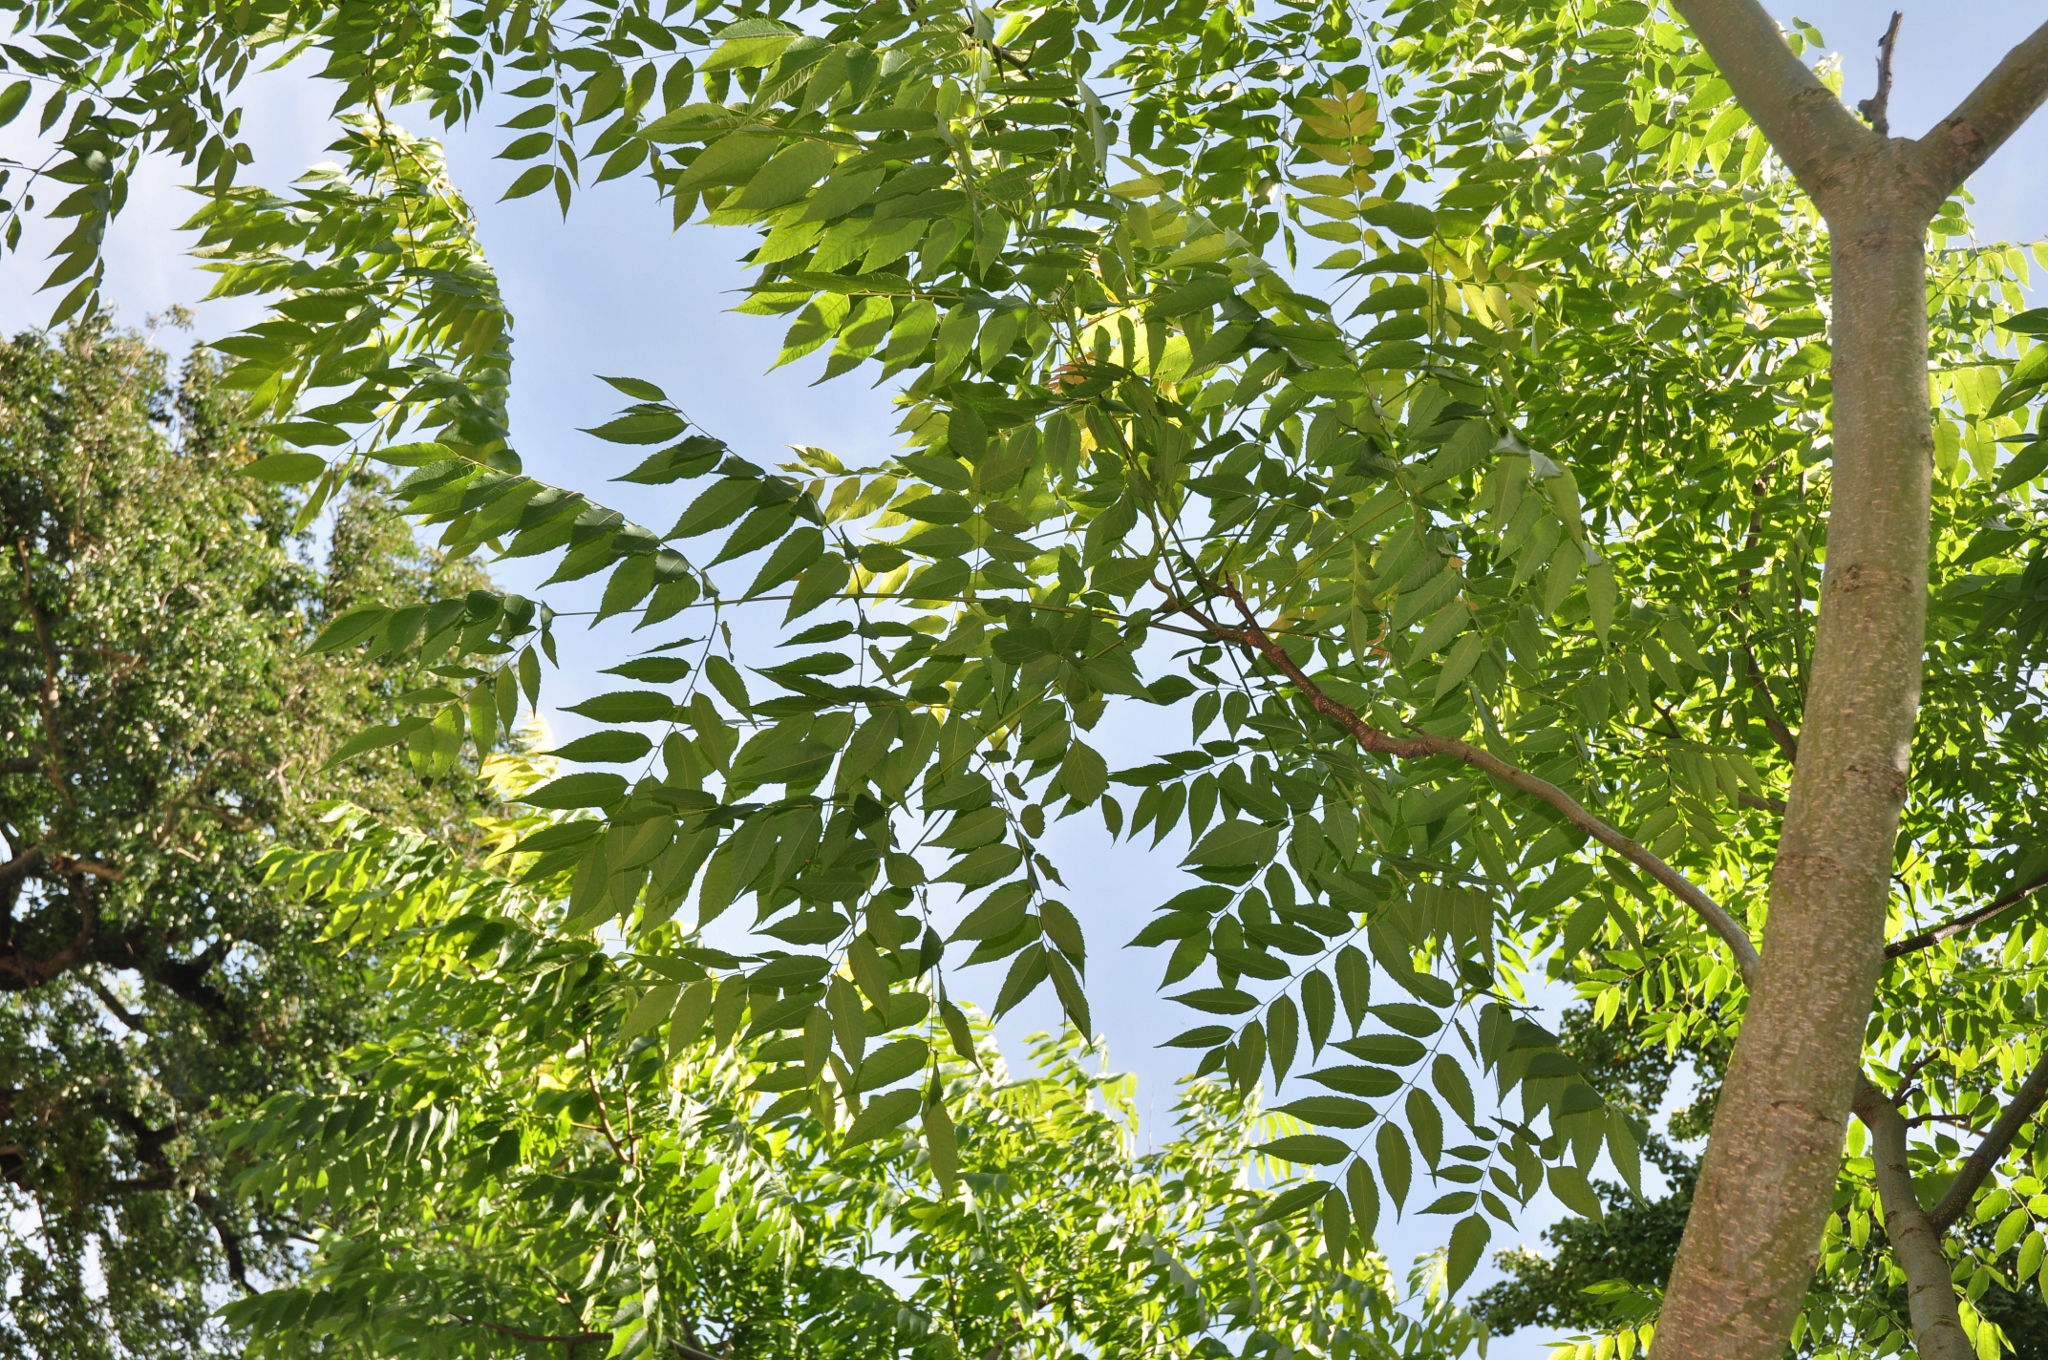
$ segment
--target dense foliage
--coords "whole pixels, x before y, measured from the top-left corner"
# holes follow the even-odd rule
[[[758,1119],[760,1099],[786,1089],[808,1044],[761,1034],[733,1047],[730,1011],[677,998],[708,991],[704,968],[737,962],[690,941],[654,961],[664,982],[631,987],[628,962],[556,930],[560,908],[507,878],[518,856],[462,867],[431,841],[346,806],[333,812],[333,849],[276,854],[273,875],[323,902],[355,950],[377,955],[398,1005],[381,1031],[351,1052],[344,1086],[272,1099],[242,1135],[255,1161],[242,1189],[281,1197],[318,1234],[306,1282],[230,1307],[228,1317],[255,1330],[259,1354],[412,1355],[957,1356],[1078,1350],[1136,1356],[1214,1355],[1223,1339],[1250,1335],[1254,1353],[1455,1355],[1474,1338],[1473,1324],[1444,1305],[1440,1281],[1405,1314],[1379,1260],[1335,1260],[1317,1233],[1255,1219],[1275,1198],[1249,1181],[1255,1112],[1220,1084],[1199,1081],[1182,1092],[1183,1130],[1154,1152],[1138,1153],[1134,1080],[1087,1070],[1090,1047],[1074,1035],[1039,1042],[1032,1077],[1013,1081],[978,1022],[972,1058],[944,1061],[928,1079],[946,1095],[925,1126],[931,1149],[881,1123],[841,1145],[807,1110]],[[917,1030],[866,1057],[877,1077],[935,1036],[927,1005],[871,1025]],[[498,851],[563,818],[524,812],[487,825]],[[493,773],[511,791],[540,782],[530,764],[500,757]],[[851,1012],[907,1003],[884,992]]]
[[[427,12],[405,4],[89,7],[36,15],[50,32],[10,58],[67,89],[43,105],[80,225],[53,280],[90,302],[96,234],[144,148],[187,154],[214,191],[192,224],[225,294],[270,298],[273,316],[218,346],[287,442],[251,470],[324,502],[369,458],[412,469],[395,494],[453,550],[560,555],[556,581],[607,574],[600,614],[687,633],[616,670],[633,685],[576,707],[606,729],[557,753],[590,766],[525,795],[538,808],[600,810],[523,840],[522,888],[565,907],[557,946],[615,931],[605,985],[667,1000],[723,1037],[791,1044],[760,1120],[809,1117],[857,1142],[944,1109],[943,1060],[919,1027],[931,1011],[969,1052],[957,968],[1000,961],[997,1012],[1048,984],[1087,1030],[1085,931],[1040,843],[1048,820],[1093,809],[1122,836],[1184,837],[1196,877],[1144,933],[1200,1021],[1176,1042],[1240,1090],[1292,1074],[1322,1089],[1283,1108],[1317,1130],[1273,1139],[1270,1154],[1329,1172],[1276,1207],[1318,1214],[1328,1243],[1369,1242],[1383,1205],[1444,1215],[1452,1286],[1538,1192],[1597,1217],[1596,1159],[1632,1182],[1647,1133],[1528,1012],[1526,979],[1540,972],[1576,988],[1596,1019],[1676,1050],[1713,1048],[1739,1031],[1749,992],[1735,957],[1759,930],[1808,677],[1830,489],[1829,258],[1820,221],[1683,26],[1645,2],[1398,0],[1373,16],[1317,0],[1254,7],[1116,0],[953,8],[702,1],[688,8],[484,2]],[[2026,255],[1971,242],[1959,199],[1937,218],[1928,303],[1938,475],[1924,709],[1899,858],[1892,949],[1865,1055],[1872,1080],[1920,1129],[1914,1167],[1994,1231],[1946,1241],[1972,1294],[2040,1271],[2042,1166],[2024,1116],[1966,1156],[2042,1057],[2035,986],[2048,940],[2036,913],[2044,564],[2036,492],[2048,445],[2024,426],[2048,373],[2048,316],[2018,312]],[[640,376],[609,379],[634,404],[592,433],[623,448],[622,481],[688,490],[665,530],[525,475],[504,418],[511,328],[466,207],[430,143],[390,121],[408,103],[448,127],[506,111],[514,196],[632,175],[689,219],[752,231],[750,313],[790,318],[785,355],[896,379],[906,452],[870,469],[808,447],[785,465],[690,424],[678,400]],[[409,696],[420,711],[361,737],[452,762],[466,735],[487,748],[556,649],[552,613],[536,601],[482,591],[424,606],[351,610],[319,645],[432,663],[445,683]],[[247,65],[299,46],[336,87],[349,120],[339,165],[279,192],[239,185],[231,91]],[[1886,1354],[1908,1344],[1875,1208],[1874,1165],[1852,1140],[1799,1345]],[[1188,705],[1190,744],[1114,773],[1087,738],[1112,704]],[[752,900],[755,953],[692,964],[687,935]]]
[[[446,589],[371,482],[344,499],[326,571],[309,566],[291,532],[292,498],[237,473],[263,442],[203,351],[170,389],[164,357],[139,338],[93,324],[54,337],[26,333],[0,348],[0,727],[7,751],[0,776],[0,1128],[0,1268],[9,1283],[0,1316],[0,1350],[57,1356],[198,1354],[222,1287],[283,1264],[284,1222],[264,1204],[231,1193],[218,1122],[307,1077],[360,1030],[360,971],[319,944],[320,918],[261,883],[260,860],[278,838],[312,831],[311,799],[338,789],[453,832],[448,794],[371,761],[345,781],[320,769],[337,745],[390,701],[391,677],[306,657],[304,645],[335,605],[398,601]]]

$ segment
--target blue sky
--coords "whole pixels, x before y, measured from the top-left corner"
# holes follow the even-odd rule
[[[851,465],[878,463],[894,449],[888,393],[866,389],[858,375],[813,388],[818,358],[770,374],[784,322],[730,314],[743,273],[733,262],[750,238],[700,227],[672,233],[665,210],[637,180],[599,186],[581,195],[565,224],[548,196],[495,203],[516,169],[490,158],[506,134],[481,128],[449,139],[451,168],[480,214],[483,234],[516,319],[513,420],[519,450],[534,475],[606,496],[602,483],[631,466],[635,454],[579,434],[623,402],[596,374],[629,374],[659,383],[705,428],[757,463],[781,462],[788,444],[822,445]],[[1118,951],[1157,905],[1185,885],[1172,853],[1110,843],[1093,817],[1069,822],[1050,838],[1096,955],[1089,982],[1097,1020],[1115,1060],[1141,1074],[1146,1099],[1164,1118],[1180,1056],[1154,1046],[1189,1023],[1186,1013],[1157,1001],[1154,986],[1163,959]],[[1917,135],[1940,117],[2024,30],[2048,18],[2048,2],[1950,0],[1908,10],[1898,52],[1891,121],[1896,134]],[[108,239],[109,293],[130,325],[174,303],[196,304],[207,288],[174,228],[196,205],[171,165],[147,169]],[[277,186],[323,156],[332,88],[288,71],[250,79],[246,127],[258,158],[248,177]],[[1984,239],[2034,240],[2048,234],[2048,116],[2006,146],[1975,183],[1974,217]],[[1834,0],[1768,8],[1814,22],[1845,57],[1850,100],[1870,93],[1875,45],[1892,5]],[[550,710],[613,685],[595,672],[632,654],[625,631],[615,627],[580,636],[573,624],[563,637],[564,671],[550,680]],[[1114,712],[1092,738],[1115,767],[1140,763],[1160,743],[1185,744],[1185,715],[1132,706]],[[50,299],[32,294],[44,271],[35,231],[20,254],[0,263],[0,316],[10,330],[36,325]],[[672,488],[612,488],[614,504],[642,522],[662,526],[681,506]],[[212,339],[257,318],[249,303],[200,306],[196,336]],[[1021,1052],[1020,1036],[1057,1020],[1048,995],[1002,1026],[1008,1050]],[[1436,1240],[1411,1224],[1382,1235],[1397,1263]],[[1515,1360],[1545,1353],[1535,1333],[1495,1344],[1491,1354]],[[0,155],[19,152],[33,119],[0,132]],[[498,577],[514,589],[536,585],[533,571],[508,564]],[[1558,1211],[1539,1201],[1523,1226],[1530,1240]],[[588,586],[547,592],[558,607],[577,607]],[[980,986],[992,997],[1000,969],[988,968]],[[557,732],[573,736],[578,720],[557,718]]]

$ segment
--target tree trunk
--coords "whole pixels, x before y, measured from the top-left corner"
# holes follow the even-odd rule
[[[1890,1100],[1867,1081],[1860,1081],[1854,1108],[1872,1134],[1872,1155],[1883,1214],[1883,1225],[1895,1258],[1907,1277],[1909,1313],[1919,1360],[1975,1360],[1975,1351],[1962,1326],[1950,1265],[1942,1247],[1943,1231],[1921,1207],[1910,1172],[1907,1123]]]
[[[1932,446],[1928,380],[1924,236],[1933,207],[1906,143],[1872,140],[1866,153],[1833,168],[1829,183],[1807,185],[1826,213],[1832,239],[1833,480],[1818,632],[1792,787],[1771,888],[1761,973],[1735,1048],[1690,1217],[1656,1335],[1656,1360],[1774,1360],[1782,1354],[1813,1273],[1857,1083],[1864,1032],[1880,972],[1890,877],[1920,692],[1927,587]]]
[[[1932,455],[1924,258],[1925,229],[1940,204],[2048,98],[2048,23],[2015,46],[1942,123],[1914,142],[1865,128],[1793,53],[1758,0],[1674,0],[1739,99],[1826,217],[1832,242],[1833,495],[1818,630],[1794,777],[1772,881],[1762,960],[1719,1105],[1693,1206],[1656,1332],[1653,1360],[1780,1360],[1810,1281],[1837,1177],[1845,1122],[1861,1077],[1861,1043],[1883,961],[1884,923],[1924,655]],[[1883,42],[1878,96],[1863,106],[1884,129],[1896,17]]]

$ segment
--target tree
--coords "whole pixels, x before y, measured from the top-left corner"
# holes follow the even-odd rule
[[[557,580],[610,571],[600,614],[706,618],[690,657],[650,653],[582,712],[612,727],[562,755],[639,770],[569,774],[534,800],[603,809],[606,828],[530,870],[570,899],[570,934],[614,919],[634,939],[693,899],[701,923],[751,895],[770,938],[732,1002],[764,1029],[827,1025],[836,969],[947,991],[947,935],[1008,966],[998,1010],[1049,982],[1086,1030],[1083,934],[1038,843],[1048,818],[1097,807],[1113,832],[1188,833],[1197,877],[1145,933],[1205,1022],[1179,1041],[1243,1088],[1320,1063],[1300,1117],[1336,1131],[1280,1140],[1278,1155],[1342,1170],[1329,1218],[1442,1181],[1453,1282],[1541,1187],[1589,1215],[1601,1149],[1630,1177],[1644,1136],[1525,1013],[1522,977],[1539,965],[1669,1045],[1735,1042],[1715,1127],[1655,1335],[1658,1356],[1775,1356],[1791,1336],[1948,1356],[1995,1343],[1957,1295],[2040,1270],[2031,1120],[2048,1080],[2033,1005],[2043,565],[2034,497],[2048,447],[2024,422],[2048,377],[2047,316],[2019,310],[2025,255],[1971,244],[1958,190],[2048,87],[2048,29],[2027,40],[1925,140],[1889,139],[1881,87],[1865,127],[1750,0],[1607,5],[1414,0],[1371,19],[1317,0],[1260,9],[1092,1],[961,10],[815,6],[456,6],[440,28],[399,7],[278,8],[260,29],[177,9],[66,16],[37,73],[82,87],[52,172],[86,183],[54,283],[90,278],[93,222],[145,146],[194,154],[215,192],[193,223],[229,294],[275,296],[276,317],[229,341],[235,376],[309,452],[268,464],[328,495],[364,456],[414,468],[397,493],[454,548],[563,553]],[[415,102],[454,128],[495,88],[512,105],[513,196],[632,174],[692,219],[758,230],[749,312],[793,316],[785,354],[897,378],[909,453],[856,471],[819,449],[772,470],[739,455],[643,378],[611,379],[634,404],[593,434],[649,453],[624,479],[702,487],[666,532],[524,475],[502,419],[510,331],[460,195],[388,109]],[[552,616],[529,600],[477,598],[337,619],[322,646],[473,657],[473,688],[381,735],[448,742],[553,648]],[[237,185],[227,98],[246,61],[289,42],[316,46],[355,113],[340,168],[283,195]],[[1192,705],[1193,743],[1114,775],[1085,738],[1112,700]],[[1817,1262],[1908,1278],[1911,1321],[1803,1305]],[[747,642],[832,606],[789,642],[818,649],[741,676]],[[858,1075],[823,1065],[810,1092],[826,1122]],[[2002,1215],[1987,1249],[1948,1232],[1966,1216]],[[908,1119],[922,1103],[908,1086],[864,1104]],[[1852,1102],[1877,1155],[1841,1155]],[[987,894],[955,923],[952,888]],[[1467,1067],[1496,1078],[1483,1108]]]
[[[193,1355],[208,1343],[215,1290],[283,1261],[283,1222],[226,1189],[232,1173],[215,1125],[310,1071],[357,1033],[364,1005],[358,970],[318,946],[318,919],[259,884],[258,861],[278,835],[306,835],[311,797],[336,787],[441,826],[442,792],[365,761],[357,779],[322,773],[322,763],[352,731],[387,706],[394,676],[339,668],[303,654],[330,591],[352,603],[447,588],[448,576],[420,572],[405,527],[367,484],[340,508],[340,541],[395,525],[404,549],[385,541],[321,574],[301,559],[291,494],[236,474],[263,442],[203,351],[169,390],[163,356],[137,337],[84,323],[57,337],[26,333],[0,348],[0,611],[0,727],[8,754],[0,771],[0,993],[0,1169],[6,1180],[4,1345],[25,1355]]]
[[[345,805],[331,812],[332,846],[273,854],[269,874],[320,902],[397,999],[388,1024],[352,1051],[343,1083],[273,1096],[240,1133],[256,1194],[280,1197],[319,1232],[304,1280],[229,1307],[256,1355],[974,1356],[1085,1350],[1133,1356],[1210,1356],[1230,1333],[1250,1334],[1252,1351],[1457,1356],[1478,1332],[1442,1295],[1441,1277],[1404,1312],[1385,1265],[1267,1213],[1294,1190],[1251,1184],[1256,1107],[1213,1079],[1183,1088],[1184,1130],[1156,1152],[1138,1154],[1135,1080],[1086,1067],[1099,1053],[1072,1031],[1037,1042],[1034,1077],[1012,1080],[982,1023],[969,1036],[973,1057],[941,1061],[928,1075],[947,1095],[927,1116],[928,1153],[887,1118],[858,1118],[842,1141],[783,1091],[832,1041],[755,1036],[733,1046],[734,1012],[712,998],[738,961],[669,926],[656,953],[620,957],[556,930],[561,907],[506,876],[531,854],[501,853],[480,867],[453,861],[437,843]],[[885,1085],[891,1072],[922,1071],[943,1034],[926,998],[884,991],[835,1012],[836,1024],[916,1032],[866,1054],[861,1069]],[[499,852],[578,822],[516,808],[485,828]],[[498,756],[489,773],[507,797],[546,781],[545,764]],[[862,1022],[869,1005],[920,1011]]]

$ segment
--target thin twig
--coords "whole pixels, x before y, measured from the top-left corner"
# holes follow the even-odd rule
[[[1988,1175],[2009,1148],[2017,1134],[2032,1118],[2048,1095],[2048,1053],[2043,1054],[1998,1119],[1966,1160],[1941,1198],[1927,1215],[1936,1230],[1945,1231],[1969,1204]]]
[[[586,1064],[586,1078],[594,1099],[600,1130],[619,1160],[629,1165],[637,1164],[634,1154],[624,1147],[612,1128],[604,1100],[597,1079],[594,1064]]]
[[[1442,755],[1456,759],[1517,790],[1532,795],[1559,810],[1570,824],[1646,872],[1692,908],[1734,953],[1746,983],[1753,987],[1761,960],[1745,928],[1723,908],[1660,857],[1591,814],[1563,789],[1462,740],[1423,733],[1407,738],[1394,737],[1364,721],[1355,711],[1331,698],[1304,673],[1262,627],[1238,588],[1224,581],[1215,587],[1232,600],[1245,622],[1241,628],[1224,625],[1175,597],[1176,609],[1206,626],[1215,637],[1250,648],[1268,661],[1306,697],[1314,709],[1344,729],[1364,750],[1411,759]]]
[[[2010,890],[1986,906],[1960,915],[1943,924],[1901,939],[1885,947],[1885,957],[1889,959],[1930,947],[1971,929],[2001,914],[2032,897],[2048,886],[2048,871],[2029,882]]]
[[[1746,642],[1742,648],[1750,685],[1759,698],[1759,716],[1788,763],[1796,765],[1798,752],[1798,738],[1779,716],[1766,678],[1751,647]]]
[[[1893,78],[1892,66],[1894,50],[1903,15],[1902,11],[1893,11],[1887,30],[1879,41],[1878,76],[1876,92],[1872,98],[1859,102],[1858,111],[1864,115],[1875,132],[1882,137],[1889,137],[1888,104]]]

